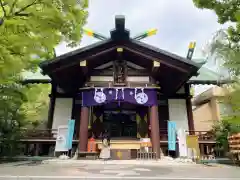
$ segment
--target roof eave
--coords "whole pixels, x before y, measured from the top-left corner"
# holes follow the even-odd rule
[[[221,81],[217,80],[189,80],[188,82],[189,84],[198,85],[206,85],[204,84],[211,85],[217,85],[230,84],[236,82],[232,80],[219,80]]]
[[[29,84],[50,84],[51,83],[51,79],[24,79],[26,80],[22,80],[20,83],[24,85]]]
[[[198,69],[200,69],[202,67],[203,63],[198,63],[183,57],[172,53],[166,51],[151,45],[145,43],[141,41],[133,39],[130,39],[131,42],[144,47],[156,52],[156,53],[160,53],[164,55],[168,56],[172,58],[180,61],[187,64],[194,66]]]
[[[99,46],[109,42],[113,40],[110,39],[106,39],[108,40],[103,40],[99,42],[94,43],[92,44],[78,49],[64,54],[56,57],[49,60],[45,60],[45,61],[39,63],[39,67],[43,70],[43,74],[46,74],[45,69],[48,65],[52,64],[57,63],[62,60],[65,59],[69,58],[76,55],[89,50],[91,49]]]

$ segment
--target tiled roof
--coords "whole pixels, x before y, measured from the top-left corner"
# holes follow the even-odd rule
[[[208,84],[212,84],[211,83],[207,83],[207,82],[220,82],[223,81],[230,80],[230,78],[223,74],[218,73],[204,66],[203,66],[199,69],[198,73],[200,74],[197,76],[192,76],[194,77],[190,78],[190,82],[196,82],[194,83],[201,82],[203,82],[199,84],[201,84],[205,82],[206,82],[207,85]],[[202,62],[203,64],[207,61],[199,60],[194,59],[195,62]]]

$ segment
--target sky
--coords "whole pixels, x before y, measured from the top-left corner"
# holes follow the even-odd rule
[[[217,23],[217,17],[213,11],[197,9],[191,0],[112,0],[89,0],[89,16],[85,27],[100,33],[106,36],[110,36],[110,30],[114,28],[114,21],[115,15],[125,15],[125,20],[126,28],[130,30],[130,36],[133,36],[152,28],[157,28],[158,30],[156,35],[147,38],[143,41],[157,47],[185,57],[188,49],[188,45],[190,41],[196,41],[197,45],[194,55],[194,58],[204,59],[203,49],[210,40],[216,31],[224,27]],[[97,42],[97,40],[93,38],[84,35],[79,46],[74,48],[68,48],[65,43],[60,44],[56,49],[57,56],[78,48]],[[205,65],[212,69],[215,69],[213,63],[209,63]]]

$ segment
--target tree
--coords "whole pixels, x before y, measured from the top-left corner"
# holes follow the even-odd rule
[[[208,54],[211,60],[213,58],[229,70],[231,77],[235,82],[231,84],[224,86],[225,90],[225,96],[222,100],[225,104],[231,106],[231,111],[229,111],[221,121],[214,125],[213,130],[215,134],[216,138],[218,151],[226,152],[228,149],[228,144],[227,137],[233,133],[240,132],[240,68],[240,0],[221,0],[192,0],[198,8],[214,10],[218,18],[218,22],[222,24],[229,22],[233,24],[226,30],[221,30],[217,32],[208,48]]]
[[[223,66],[229,70],[231,76],[235,78],[239,77],[240,73],[240,58],[239,60],[240,54],[240,44],[238,43],[232,42],[226,30],[222,29],[218,31],[217,31],[210,44],[209,44],[207,52],[210,57],[215,59],[215,61],[218,61],[218,64],[222,64]]]
[[[193,0],[193,1],[196,6],[197,7],[203,9],[207,9],[215,11],[215,12],[218,17],[218,22],[221,24],[228,22],[234,23],[234,25],[230,26],[228,29],[228,33],[230,41],[235,43],[239,43],[240,41],[240,0]]]
[[[229,106],[231,110],[226,112],[222,120],[213,126],[213,130],[215,134],[217,143],[217,150],[223,153],[228,151],[228,142],[227,137],[231,134],[238,132],[240,132],[240,83],[239,79],[240,71],[240,52],[238,47],[236,43],[231,41],[229,38],[229,36],[225,30],[221,30],[217,32],[208,48],[208,54],[210,58],[215,58],[215,61],[221,62],[218,64],[223,64],[223,66],[229,70],[231,77],[234,81],[234,83],[229,84],[222,86],[225,91],[224,92],[225,96],[219,100],[223,102],[226,107]]]
[[[215,150],[222,155],[225,155],[225,152],[228,152],[228,139],[227,141],[228,136],[237,132],[239,132],[240,128],[234,124],[226,120],[223,120],[219,122],[215,124],[214,124],[213,128],[213,132],[215,136],[216,140],[216,145]]]
[[[86,21],[88,14],[86,10],[88,4],[88,0],[75,1],[77,0],[0,0],[0,86],[0,140],[15,140],[21,136],[20,128],[28,125],[30,121],[36,122],[40,120],[42,112],[46,111],[46,97],[48,100],[48,88],[41,85],[22,86],[20,82],[21,80],[21,75],[23,71],[35,71],[40,61],[53,58],[54,54],[54,47],[63,41],[67,42],[69,46],[74,46],[80,43],[82,35],[82,28]],[[0,143],[0,151],[6,149],[13,148],[11,143]]]
[[[77,4],[77,0],[55,0],[51,1],[47,0],[10,0],[6,1],[0,0],[1,7],[0,14],[1,17],[2,15],[3,23],[0,27],[0,51],[1,55],[0,60],[0,76],[8,76],[14,72],[13,70],[9,72],[5,67],[6,65],[11,66],[11,69],[15,69],[15,72],[19,72],[24,68],[29,68],[36,67],[36,65],[39,61],[51,58],[53,55],[53,48],[62,41],[67,41],[69,46],[73,46],[79,43],[82,35],[82,26],[86,23],[87,13],[85,9],[88,5],[87,0],[81,1],[81,4]]]
[[[49,102],[48,94],[50,93],[50,85],[48,84],[36,84],[38,85],[32,84],[34,85],[28,85],[28,87],[25,87],[25,88],[27,92],[27,96],[26,94],[27,101],[21,105],[20,110],[22,113],[26,115],[26,119],[27,123],[28,124],[34,127],[36,127],[41,124],[46,125],[45,123],[47,122],[47,116],[48,112]]]
[[[210,57],[209,59],[213,58],[229,70],[231,77],[236,81],[228,87],[227,95],[224,101],[232,106],[233,112],[235,119],[240,109],[240,93],[239,95],[240,89],[239,83],[240,73],[240,0],[230,0],[226,1],[212,0],[192,0],[198,8],[214,10],[218,18],[218,22],[222,24],[229,22],[234,23],[226,30],[219,30],[213,38],[212,41],[208,47],[208,51],[207,52]],[[240,120],[239,123],[240,125]]]

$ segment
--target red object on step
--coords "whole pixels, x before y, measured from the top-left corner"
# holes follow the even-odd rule
[[[88,142],[88,152],[96,152],[97,150],[97,145],[95,140],[93,137],[89,139]]]

